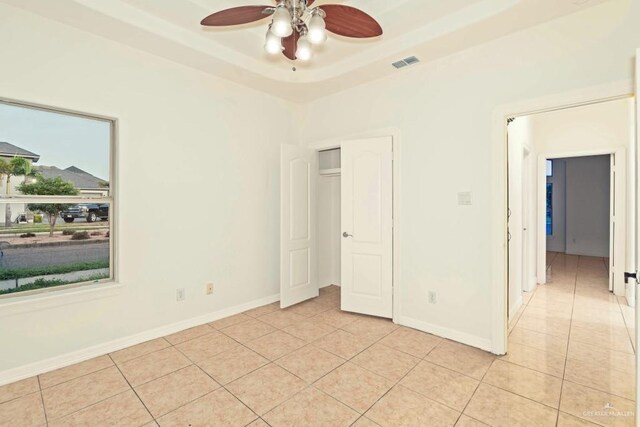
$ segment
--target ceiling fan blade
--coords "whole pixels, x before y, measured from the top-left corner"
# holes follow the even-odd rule
[[[324,5],[319,8],[326,13],[325,21],[327,30],[335,34],[347,37],[356,38],[367,38],[376,37],[382,35],[383,31],[379,23],[373,18],[361,10],[349,6],[341,5]]]
[[[282,39],[282,44],[284,48],[283,53],[286,57],[294,61],[296,58],[297,43],[300,37],[300,33],[295,29],[291,35],[287,37]]]
[[[242,6],[219,11],[208,16],[201,21],[201,25],[208,26],[228,26],[244,24],[257,21],[268,17],[270,14],[264,11],[268,9],[273,9],[269,6]]]

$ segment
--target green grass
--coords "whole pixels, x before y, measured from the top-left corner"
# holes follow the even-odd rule
[[[73,281],[58,280],[52,279],[50,280],[41,278],[34,281],[34,282],[23,285],[16,288],[12,288],[4,290],[0,290],[0,295],[15,293],[19,292],[65,285],[74,283],[89,282],[104,279],[109,277],[109,274],[99,274],[84,278]]]
[[[7,227],[0,227],[0,235],[15,234],[30,232],[50,232],[50,226],[45,223],[43,224],[30,224]],[[87,224],[87,223],[68,223],[57,224],[54,228],[54,232],[65,230],[73,230],[80,231],[102,229],[109,229],[109,223],[105,221],[106,222],[99,222]]]
[[[44,275],[59,274],[105,268],[109,267],[109,260],[105,260],[101,261],[84,262],[62,265],[57,265],[42,267],[19,268],[9,269],[4,269],[0,270],[0,280],[18,279]]]

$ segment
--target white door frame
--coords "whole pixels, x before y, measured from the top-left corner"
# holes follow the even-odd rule
[[[584,151],[566,151],[544,152],[539,154],[536,173],[537,191],[537,213],[536,217],[537,229],[537,243],[536,247],[537,257],[537,278],[539,284],[546,283],[546,184],[546,160],[606,155],[615,157],[617,166],[616,170],[622,173],[621,185],[616,186],[616,194],[610,193],[610,201],[615,200],[617,213],[615,235],[611,234],[609,240],[610,254],[614,253],[617,249],[610,243],[614,242],[618,248],[617,252],[625,252],[626,214],[626,200],[627,196],[626,189],[627,174],[626,167],[626,148],[622,146],[614,148],[597,149]],[[625,296],[624,275],[626,261],[624,255],[616,267],[616,280],[613,291],[617,296]],[[610,218],[613,213],[614,206],[610,204]],[[613,181],[609,184],[613,187]]]
[[[531,185],[532,169],[531,164],[532,150],[530,146],[524,144],[523,149],[522,176],[522,224],[523,228],[522,249],[523,258],[522,267],[522,290],[528,292],[534,291],[537,283],[531,280],[532,276],[531,267],[531,243],[532,238],[531,233],[531,217],[530,213],[531,207]]]
[[[525,100],[499,106],[494,111],[492,116],[491,175],[491,201],[492,211],[490,252],[491,256],[491,295],[492,307],[491,330],[492,352],[496,354],[505,354],[507,350],[507,332],[508,324],[507,301],[507,253],[508,249],[507,236],[507,126],[507,118],[527,115],[625,98],[634,96],[635,80],[629,79],[614,83],[582,89],[540,98]]]
[[[391,137],[393,149],[393,315],[393,320],[396,324],[401,317],[401,299],[400,297],[402,289],[400,262],[401,258],[401,247],[400,242],[401,234],[401,230],[399,218],[401,217],[401,199],[400,195],[401,183],[401,131],[397,128],[386,128],[382,129],[348,135],[308,143],[308,148],[317,151],[321,151],[336,148],[340,148],[342,141],[381,137]]]

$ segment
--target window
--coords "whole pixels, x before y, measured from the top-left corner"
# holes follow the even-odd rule
[[[552,177],[553,175],[553,161],[551,160],[547,160],[546,163],[546,176],[548,177]]]
[[[9,102],[0,101],[0,299],[27,292],[33,293],[90,283],[104,283],[113,280],[113,181],[112,162],[114,124],[112,120]]]
[[[546,192],[546,235],[550,237],[553,233],[553,205],[552,201],[553,197],[553,183],[547,183]]]

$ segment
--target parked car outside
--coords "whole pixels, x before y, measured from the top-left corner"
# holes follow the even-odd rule
[[[60,213],[61,218],[67,223],[71,223],[78,218],[84,218],[88,222],[94,222],[99,219],[104,220],[108,220],[109,215],[108,210],[108,204],[78,204]]]

